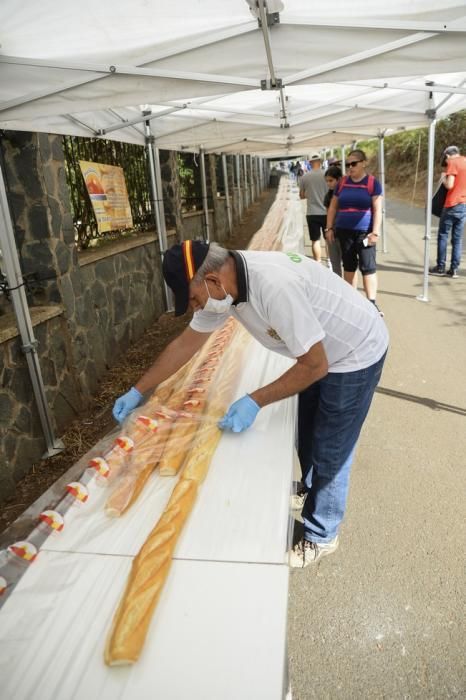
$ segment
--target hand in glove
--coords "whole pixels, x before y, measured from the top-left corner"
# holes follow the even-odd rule
[[[122,423],[129,413],[141,403],[143,396],[136,388],[132,387],[128,392],[116,400],[112,411],[115,419],[120,423]]]
[[[251,426],[255,419],[261,407],[248,395],[245,396],[233,403],[226,414],[218,423],[219,428],[223,430],[230,430],[236,433],[242,432]]]

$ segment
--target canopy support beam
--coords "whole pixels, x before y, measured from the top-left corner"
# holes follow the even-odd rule
[[[281,125],[284,129],[289,127],[286,109],[286,101],[281,80],[277,79],[274,66],[270,38],[266,7],[264,0],[257,0],[260,18],[259,23],[263,36],[270,76],[270,84],[272,89],[278,89],[280,98],[280,118],[282,123]]]
[[[341,149],[341,169],[343,174],[345,173],[346,167],[345,144],[342,144]]]
[[[22,350],[26,357],[31,382],[46,446],[44,457],[52,457],[64,449],[64,443],[55,437],[52,418],[47,401],[38,354],[38,342],[35,338],[24,285],[9,207],[2,166],[0,162],[0,246],[3,258],[3,263],[22,344]]]
[[[382,189],[382,249],[383,253],[388,253],[388,248],[386,224],[386,204],[385,181],[385,168],[384,145],[385,132],[383,131],[379,133],[379,177]]]
[[[200,147],[199,151],[200,161],[201,185],[203,208],[204,219],[205,227],[205,236],[204,238],[206,243],[210,243],[210,233],[209,212],[208,207],[207,184],[206,180],[205,157],[205,151],[203,147]]]
[[[228,175],[227,162],[227,158],[226,154],[221,154],[222,165],[222,169],[224,185],[225,199],[227,214],[228,228],[230,235],[233,229],[232,218],[232,213],[230,197]]]
[[[435,138],[436,122],[436,110],[433,108],[426,110],[426,115],[430,121],[428,133],[428,160],[427,183],[425,225],[424,248],[423,293],[417,297],[418,301],[429,302],[428,291],[429,267],[430,247],[432,220],[432,205],[433,185],[434,163]],[[432,93],[429,100],[432,102]]]
[[[241,220],[243,212],[243,206],[241,192],[241,188],[240,165],[240,155],[236,153],[235,158],[236,180],[236,184],[238,192],[238,203],[239,219]]]
[[[163,261],[163,257],[167,247],[165,217],[163,201],[163,190],[160,169],[159,149],[155,147],[155,139],[152,133],[150,119],[146,119],[144,123],[145,127],[145,135],[147,156],[149,165],[151,200],[152,209],[155,220],[158,237],[161,260]],[[165,305],[167,311],[172,310],[171,295],[168,286],[164,280]]]

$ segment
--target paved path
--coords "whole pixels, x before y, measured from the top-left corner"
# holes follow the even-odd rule
[[[313,569],[291,572],[289,620],[289,650],[293,700],[350,698],[354,700],[365,698],[450,698],[466,696],[464,603],[465,597],[465,549],[466,381],[464,373],[466,350],[466,255],[459,280],[430,277],[430,304],[414,299],[422,290],[423,242],[423,210],[389,202],[387,216],[389,253],[379,255],[379,304],[383,308],[391,336],[391,346],[384,374],[362,435],[354,467],[346,520],[342,528],[340,549]],[[435,233],[432,238],[431,261],[435,262]]]

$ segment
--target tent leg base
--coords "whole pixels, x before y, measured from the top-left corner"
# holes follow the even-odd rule
[[[415,297],[418,301],[425,302],[429,302],[429,298],[427,296],[421,295],[419,295]]]
[[[65,449],[65,446],[61,439],[57,439],[59,440],[55,440],[54,444],[46,450],[42,456],[43,459],[49,458],[55,456]]]

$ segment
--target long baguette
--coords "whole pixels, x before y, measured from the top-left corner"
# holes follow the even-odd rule
[[[238,333],[225,358],[223,371],[210,389],[214,397],[209,415],[213,419],[209,424],[205,424],[196,436],[191,452],[181,477],[176,486],[164,512],[134,561],[126,589],[118,607],[108,639],[105,652],[105,662],[110,665],[127,664],[134,663],[139,657],[145,640],[152,615],[169,571],[174,550],[184,524],[193,506],[199,486],[207,474],[211,459],[221,437],[221,432],[218,428],[216,422],[223,414],[234,389],[233,378],[239,370],[239,365],[245,345],[243,333]]]

